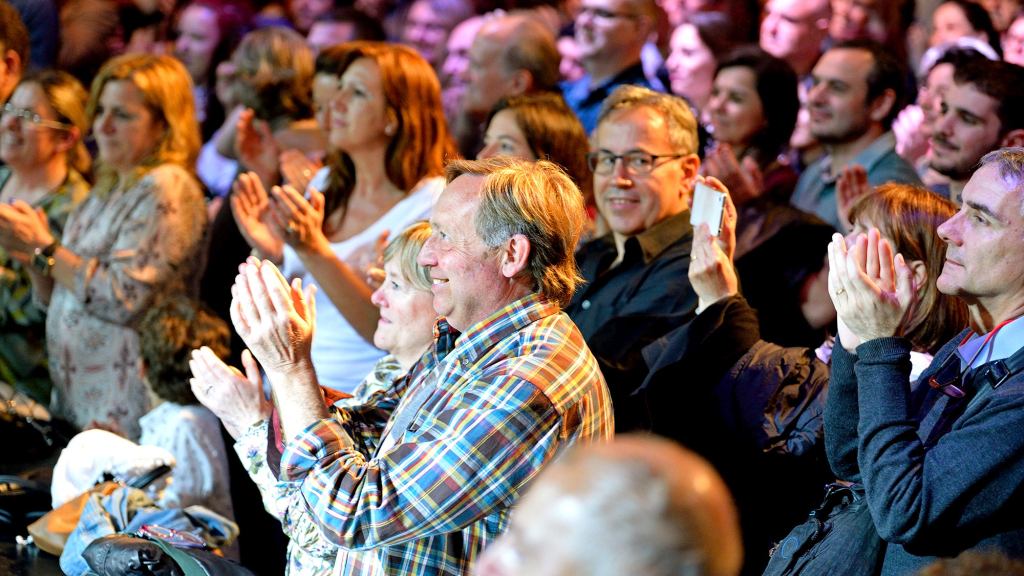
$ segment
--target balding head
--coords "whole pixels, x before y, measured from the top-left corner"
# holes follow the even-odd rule
[[[469,53],[470,66],[466,70],[467,84],[464,105],[469,112],[478,115],[486,115],[502,99],[529,93],[558,90],[560,55],[556,46],[554,33],[536,18],[527,14],[513,14],[487,21],[478,32]]]
[[[607,444],[592,444],[572,450],[543,473],[515,509],[509,532],[485,551],[478,568],[479,576],[586,574],[593,576],[628,574],[663,576],[684,574],[732,576],[738,573],[743,557],[736,510],[722,480],[705,460],[664,439],[640,436],[622,436]]]

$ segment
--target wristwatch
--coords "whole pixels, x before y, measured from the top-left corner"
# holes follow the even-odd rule
[[[61,245],[59,240],[55,240],[45,247],[40,248],[38,247],[34,249],[31,262],[34,268],[46,276],[50,276],[55,263],[55,259],[54,255],[56,251]]]

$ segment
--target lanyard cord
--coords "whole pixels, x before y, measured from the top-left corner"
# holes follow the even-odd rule
[[[974,363],[986,346],[994,337],[1001,328],[1014,321],[1020,316],[1004,320],[1000,323],[991,331],[986,335],[980,347],[975,352],[967,363],[966,367],[964,371],[970,370]],[[962,346],[972,339],[972,337],[976,334],[972,332],[967,334],[958,346],[958,347]]]

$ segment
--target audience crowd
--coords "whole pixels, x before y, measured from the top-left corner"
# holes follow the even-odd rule
[[[217,519],[216,542],[236,573],[314,575],[927,574],[1020,573],[1024,555],[1024,241],[1024,7],[1019,1],[803,0],[0,0],[0,397],[6,408],[1,429],[45,436],[6,447],[0,470],[51,491],[57,507],[111,476],[128,483],[162,464],[171,470],[148,487],[145,513],[126,485],[88,504],[59,561],[67,573],[84,574],[100,511],[114,533],[153,512]]]

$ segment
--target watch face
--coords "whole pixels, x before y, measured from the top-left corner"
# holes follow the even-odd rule
[[[55,258],[52,256],[47,256],[41,253],[35,253],[31,261],[32,266],[37,270],[42,273],[49,275],[55,262]]]

